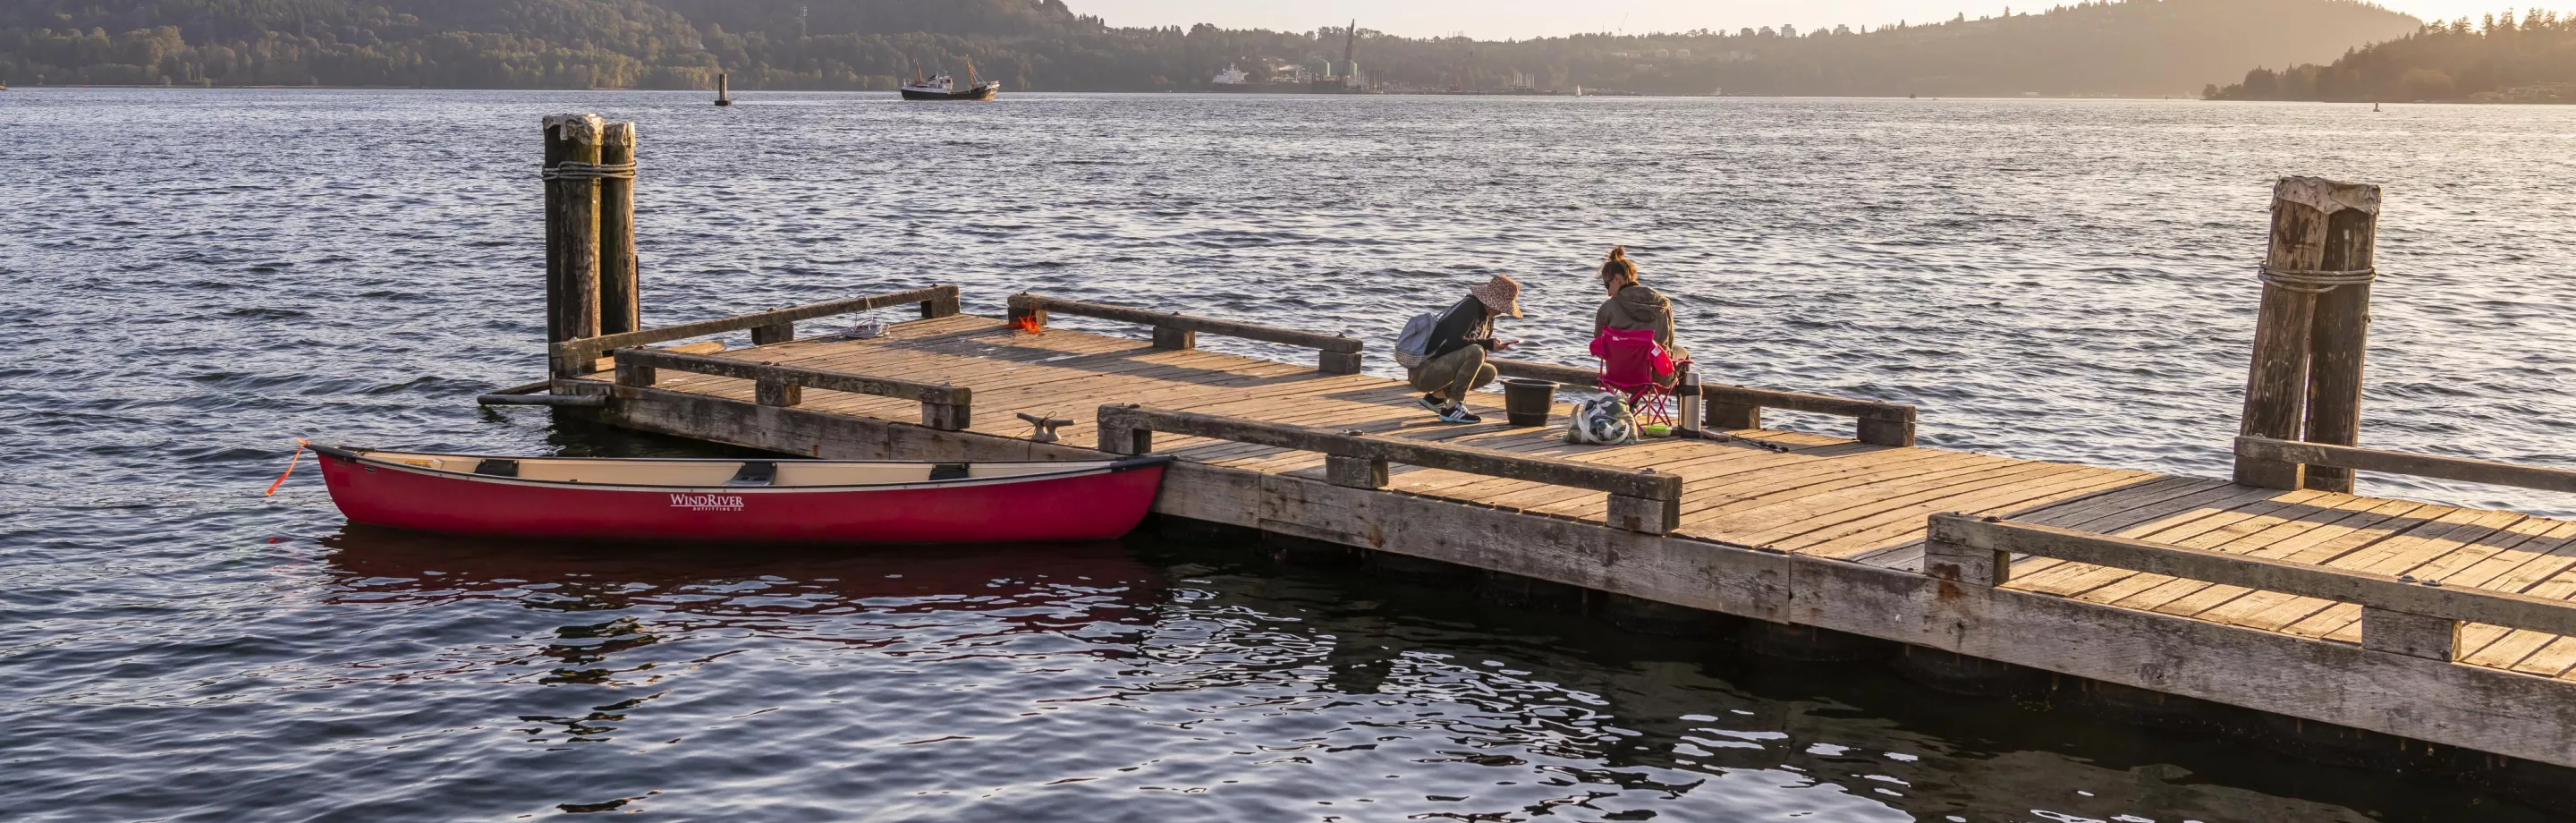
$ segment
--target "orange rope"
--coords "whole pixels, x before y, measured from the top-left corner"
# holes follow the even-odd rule
[[[309,444],[304,438],[296,438],[298,445],[294,453],[291,457],[289,466],[267,489],[263,496],[272,496],[293,472],[299,462],[302,453]]]

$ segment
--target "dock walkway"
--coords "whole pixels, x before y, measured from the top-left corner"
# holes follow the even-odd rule
[[[1654,440],[1623,446],[1568,446],[1555,428],[1513,428],[1498,420],[1458,427],[1434,423],[1400,382],[1204,350],[1158,348],[1146,340],[1054,328],[1031,334],[999,320],[962,314],[894,325],[878,339],[811,338],[721,353],[742,361],[970,387],[974,398],[972,425],[952,434],[922,427],[915,400],[819,391],[789,409],[760,406],[752,380],[672,372],[613,407],[609,417],[636,428],[822,457],[918,457],[927,443],[944,438],[983,442],[979,457],[1005,457],[991,446],[1018,444],[1026,456],[1044,457],[1095,441],[1094,410],[1105,403],[1137,403],[1340,431],[1355,431],[1673,474],[1684,478],[1677,540],[1909,573],[1921,571],[1927,516],[1945,511],[1978,514],[2234,554],[2561,599],[2576,593],[2576,522],[2329,492],[2255,488],[2212,480],[1923,448],[1877,446],[1811,433],[1770,430],[1735,431],[1744,441]],[[2019,557],[2004,590],[2338,646],[2359,643],[2362,606],[2038,557]],[[1607,504],[1601,494],[1551,484],[1396,466],[1387,491],[1554,521],[1599,523]],[[1392,551],[1387,531],[1444,525],[1362,513],[1308,522],[1280,515],[1276,501],[1249,506],[1257,522],[1199,498],[1182,472],[1160,511]],[[2576,678],[2576,638],[2471,624],[2460,633],[2460,665],[2565,681]],[[1209,439],[1165,436],[1155,446],[1196,466],[1319,481],[1326,462],[1321,454]],[[1071,419],[1062,444],[1033,444],[1018,412]],[[1595,568],[1539,576],[1616,591],[1624,587]],[[778,415],[837,417],[869,424],[864,430],[819,428]],[[609,393],[614,374],[575,377],[569,393]],[[1758,616],[1798,615],[1772,604],[1749,609]],[[720,413],[690,408],[689,400],[721,402]]]
[[[2158,717],[2192,711],[2174,695],[2268,713],[2222,729],[2369,760],[2392,754],[2525,783],[2563,800],[2576,748],[2576,522],[2349,494],[2353,472],[2392,473],[2576,493],[2576,470],[2359,448],[2379,187],[2303,176],[2278,180],[2232,476],[2225,482],[1915,447],[1917,409],[1901,404],[1738,386],[1700,385],[1701,423],[1737,439],[1662,439],[1611,447],[1565,445],[1551,428],[1435,424],[1403,384],[1364,374],[1364,341],[1246,322],[1022,293],[1010,297],[1008,321],[963,315],[956,287],[937,285],[656,328],[643,327],[634,217],[634,128],[586,113],[545,119],[547,380],[479,397],[487,405],[543,405],[615,426],[818,458],[935,461],[1082,459],[1156,451],[1174,454],[1155,505],[1157,513],[1473,568],[1506,590],[1534,579],[1611,595],[1583,601],[1641,616],[1677,607],[1743,617],[1748,638],[1773,650],[1878,654],[1899,651],[1910,675],[1946,690],[2016,693],[2065,685]],[[798,323],[913,305],[923,318],[864,339],[796,336]],[[1854,440],[1764,428],[1765,408],[1852,418]],[[1201,333],[1314,351],[1312,366],[1199,349]],[[1051,314],[1151,327],[1146,339],[1047,326]],[[1509,362],[1506,374],[1588,383],[1589,371]],[[753,347],[729,351],[707,337],[742,332]],[[1019,417],[1065,419],[1055,440]]]

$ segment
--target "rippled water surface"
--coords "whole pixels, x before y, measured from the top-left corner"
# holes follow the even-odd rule
[[[2545,819],[2481,794],[1926,691],[1875,666],[1800,666],[1505,606],[1371,571],[1283,567],[1221,540],[903,552],[571,547],[465,541],[347,530],[307,473],[262,499],[291,438],[500,453],[671,454],[705,450],[470,403],[542,372],[536,122],[546,112],[591,111],[640,123],[647,322],[674,322],[932,281],[961,283],[979,313],[1021,287],[1384,338],[1410,314],[1497,270],[1525,280],[1535,354],[1574,363],[1599,251],[1623,242],[1682,308],[1694,353],[1736,382],[1915,401],[1932,444],[2206,475],[2223,471],[2246,359],[2270,177],[2308,172],[2387,185],[2364,440],[2375,445],[2557,465],[2571,457],[2576,109],[2104,102],[1021,96],[988,106],[905,106],[875,96],[759,95],[726,112],[691,94],[21,90],[0,94],[0,441],[17,445],[0,496],[0,818],[39,820],[465,820],[592,812],[723,820],[1675,820],[2266,821]],[[2568,514],[2568,497],[2369,478],[2376,491]]]

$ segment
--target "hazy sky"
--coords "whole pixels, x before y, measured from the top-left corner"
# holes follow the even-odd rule
[[[1632,33],[1791,25],[1804,29],[1842,24],[1875,26],[1907,19],[1917,22],[1947,19],[1963,11],[1972,17],[2001,13],[2007,6],[2033,12],[2068,0],[2013,4],[1988,0],[1395,0],[1291,0],[1287,2],[1246,2],[1242,0],[1067,0],[1076,13],[1105,17],[1110,24],[1123,26],[1184,25],[1205,22],[1223,26],[1303,31],[1358,19],[1362,27],[1414,37],[1461,32],[1482,39],[1520,38],[1623,29]],[[2380,0],[2382,5],[2429,20],[2447,19],[2533,5],[2521,0]]]

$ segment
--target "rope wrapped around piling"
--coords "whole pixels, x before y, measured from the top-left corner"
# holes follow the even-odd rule
[[[632,163],[610,165],[571,161],[566,161],[541,171],[541,180],[632,179],[636,178],[636,165]]]
[[[2273,270],[2266,261],[2258,264],[2258,276],[2263,283],[2299,293],[2321,294],[2346,285],[2370,285],[2378,277],[2375,268],[2336,271],[2326,270]]]

